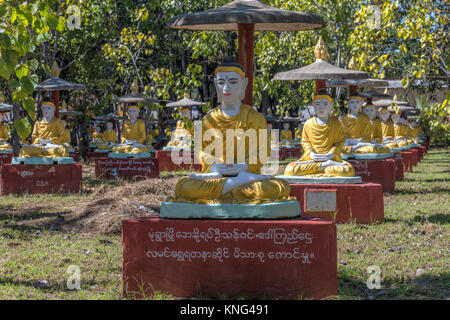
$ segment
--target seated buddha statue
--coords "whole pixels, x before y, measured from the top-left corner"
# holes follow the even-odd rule
[[[112,148],[112,151],[116,153],[143,153],[149,151],[149,146],[145,145],[146,137],[145,122],[139,118],[138,120],[140,109],[137,105],[131,105],[127,107],[127,111],[129,119],[125,121],[123,126],[121,140],[121,144],[116,146]]]
[[[202,163],[201,173],[181,178],[178,182],[175,189],[175,197],[168,201],[195,203],[263,203],[290,200],[290,186],[286,180],[273,178],[269,176],[261,175],[261,169],[270,156],[269,140],[267,138],[267,126],[265,117],[250,106],[242,103],[245,95],[248,80],[245,76],[244,68],[230,57],[226,57],[223,63],[216,68],[214,81],[220,105],[204,116],[201,126],[203,135],[200,144],[195,146],[201,150],[198,155]],[[260,135],[260,129],[265,133]],[[261,154],[267,150],[266,155]]]
[[[268,122],[267,125],[267,134],[270,145],[272,150],[277,150],[279,147],[279,145],[276,131],[273,130],[273,126],[272,122]]]
[[[69,157],[68,149],[63,146],[65,139],[64,135],[65,129],[62,121],[55,117],[55,112],[56,108],[53,102],[43,102],[41,105],[43,116],[42,120],[35,122],[32,134],[32,145],[23,144],[19,154],[20,157],[44,157],[48,158],[59,157]]]
[[[374,143],[371,143],[371,126],[369,117],[361,111],[364,99],[357,94],[352,94],[348,99],[348,114],[340,117],[340,121],[344,129],[344,134],[346,138],[344,146],[342,150],[342,154],[367,153],[385,153],[385,148],[381,147],[377,147]]]
[[[379,119],[377,119],[377,109],[373,104],[368,104],[363,108],[363,112],[369,117],[370,123],[370,132],[371,130],[370,142],[375,145],[378,151],[384,153],[390,153],[390,148],[383,144],[383,136],[382,132],[381,123]]]
[[[399,112],[394,112],[391,116],[392,122],[393,120],[394,130],[394,139],[399,146],[400,147],[407,147],[413,142],[409,137],[409,129],[402,121],[402,120],[401,116]]]
[[[115,129],[114,128],[114,124],[112,121],[108,121],[106,124],[106,129],[103,133],[102,136],[102,140],[103,142],[108,144],[113,145],[117,144],[117,134]]]
[[[292,176],[332,177],[350,177],[355,176],[355,171],[351,164],[341,159],[341,152],[345,142],[344,129],[340,121],[335,117],[331,115],[333,102],[332,98],[324,91],[319,91],[314,97],[312,102],[315,112],[315,116],[306,121],[303,128],[302,139],[303,156],[299,160],[289,163],[285,170],[285,176]]]
[[[301,140],[302,134],[303,126],[300,122],[298,125],[298,126],[295,131],[294,143],[295,145],[299,145],[301,144]]]
[[[400,147],[395,139],[395,133],[394,124],[392,120],[391,118],[390,120],[391,115],[387,107],[383,107],[378,109],[378,117],[380,118],[380,122],[383,145],[384,143],[388,148],[392,149],[396,149]]]
[[[156,139],[159,134],[159,132],[158,128],[154,128],[152,124],[151,123],[148,127],[147,140],[147,144],[149,145],[153,145],[151,144],[157,143],[157,141]]]
[[[293,147],[293,143],[292,132],[290,129],[290,125],[289,122],[284,122],[283,125],[283,129],[280,134],[280,146],[281,148],[286,147],[288,148]]]
[[[411,120],[409,124],[409,125],[411,129],[411,136],[414,141],[416,144],[420,144],[420,142],[424,140],[423,133],[423,129],[421,125],[415,121]]]
[[[8,126],[5,122],[4,124],[5,118],[4,113],[2,112],[0,112],[0,150],[11,150],[12,148],[11,144],[7,141],[10,139]]]
[[[194,135],[194,127],[191,118],[190,108],[184,108],[181,112],[181,119],[177,121],[176,128],[171,135],[171,139],[167,145],[167,147],[171,148],[182,149],[186,149],[191,150],[191,142]]]

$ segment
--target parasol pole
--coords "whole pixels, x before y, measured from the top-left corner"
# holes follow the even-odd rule
[[[244,68],[246,76],[248,79],[248,83],[245,96],[243,103],[252,106],[253,104],[253,92],[254,70],[254,41],[255,23],[238,23],[238,32],[239,46],[238,61]]]

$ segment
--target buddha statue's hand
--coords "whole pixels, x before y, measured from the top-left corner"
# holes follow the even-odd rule
[[[194,173],[190,174],[189,178],[195,180],[203,180],[214,179],[218,179],[223,177],[220,173],[216,172],[212,172],[210,173]]]
[[[216,172],[224,176],[235,176],[242,172],[247,172],[248,170],[248,166],[246,163],[234,164],[219,164],[215,163],[210,167],[210,172]]]
[[[126,140],[125,139],[124,144],[128,145],[132,145],[137,143],[137,141],[135,140]]]
[[[233,177],[227,179],[222,190],[222,195],[223,195],[229,192],[235,188],[240,186],[243,185],[259,181],[268,180],[272,178],[270,175],[263,175],[255,174],[247,172],[240,172],[237,176]]]
[[[322,162],[321,167],[321,168],[325,168],[331,166],[343,166],[346,164],[343,162],[337,162],[332,160],[328,160],[324,162]]]
[[[39,144],[44,145],[51,144],[51,140],[45,139],[39,139]]]
[[[47,144],[46,144],[44,148],[45,150],[52,149],[60,147],[60,145],[52,144],[53,143],[49,143]]]
[[[346,139],[345,142],[345,146],[349,146],[356,145],[361,142],[360,140],[362,139],[357,139],[349,138],[351,139]]]
[[[312,152],[310,154],[311,159],[315,161],[320,162],[326,161],[330,159],[329,156],[330,156],[329,153],[325,154],[320,154]],[[331,158],[332,158],[334,154],[331,153]]]

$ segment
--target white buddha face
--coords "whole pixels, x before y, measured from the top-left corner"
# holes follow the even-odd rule
[[[128,113],[129,119],[133,122],[137,120],[139,115],[139,109],[137,108],[128,108]]]
[[[314,108],[314,112],[317,117],[321,119],[328,119],[331,113],[332,107],[331,103],[326,99],[316,99],[313,104]]]
[[[96,126],[95,129],[96,132],[99,133],[100,133],[100,129],[102,129],[98,126]]]
[[[272,130],[272,123],[268,123],[267,126],[267,128],[269,131]]]
[[[192,112],[192,118],[196,119],[196,117],[197,119],[199,115],[199,111],[197,109],[193,109]]]
[[[376,116],[376,112],[375,108],[371,107],[367,107],[365,108],[364,109],[364,113],[371,119],[369,120],[374,120]]]
[[[283,126],[284,130],[289,130],[289,123],[283,123]]]
[[[385,122],[389,119],[390,115],[389,111],[383,110],[382,109],[379,113],[379,116],[383,122]]]
[[[55,106],[47,105],[45,104],[41,106],[41,107],[45,121],[49,122],[50,121],[54,118],[55,112]]]
[[[400,115],[396,114],[392,114],[392,115],[391,117],[393,122],[395,123],[399,123],[400,119]]]
[[[62,120],[63,127],[66,128],[67,128],[67,122],[64,120]]]
[[[112,131],[113,129],[113,124],[109,122],[106,124],[107,131]]]
[[[246,89],[248,82],[248,78],[242,78],[238,73],[233,71],[234,72],[219,72],[215,79],[215,83],[219,101],[226,105],[234,105],[238,103],[244,99]]]
[[[351,99],[349,100],[348,101],[348,108],[350,113],[354,115],[358,114],[361,110],[363,102],[359,99]]]
[[[152,110],[151,113],[151,117],[156,120],[158,120],[158,112],[156,110]]]

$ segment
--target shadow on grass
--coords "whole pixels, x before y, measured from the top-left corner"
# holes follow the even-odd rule
[[[39,206],[30,209],[14,210],[13,212],[7,213],[0,213],[0,221],[5,220],[12,220],[16,222],[22,222],[22,221],[38,219],[49,217],[57,217],[58,215],[62,215],[70,213],[71,211],[46,212],[40,212],[46,209],[52,209],[43,206]]]
[[[32,288],[36,288],[33,285],[40,280],[17,280],[12,278],[6,277],[0,277],[0,286],[24,286]],[[54,293],[63,291],[68,292],[75,292],[78,290],[68,290],[66,282],[60,283],[49,281],[49,284],[47,286],[38,288],[35,289],[40,291],[48,293]],[[90,288],[91,286],[100,285],[106,286],[111,280],[96,281],[90,280],[87,281],[83,279],[81,283],[81,289]]]
[[[450,224],[450,215],[448,214],[433,214],[435,215],[426,216],[428,217],[424,218],[421,216],[417,216],[413,218],[413,221],[416,222],[425,222],[439,224]]]
[[[394,193],[391,193],[391,195],[411,195],[418,194],[437,193],[448,193],[450,192],[450,188],[428,188],[424,189],[422,188],[418,190],[410,190],[396,189]]]
[[[365,299],[376,299],[447,299],[450,295],[450,273],[444,273],[437,276],[424,274],[413,279],[402,277],[397,277],[385,279],[381,279],[381,289],[368,289],[366,281],[361,281],[346,273],[346,271],[340,271],[338,277],[338,295],[346,298]]]

